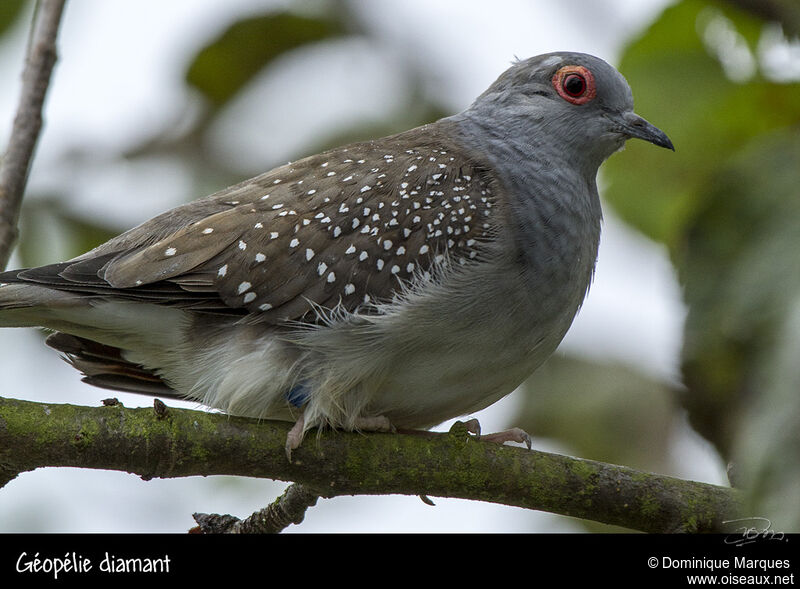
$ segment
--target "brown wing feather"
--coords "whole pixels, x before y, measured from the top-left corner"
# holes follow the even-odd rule
[[[209,312],[252,312],[266,322],[302,318],[316,305],[353,310],[366,301],[389,300],[398,292],[400,282],[428,272],[441,259],[461,264],[480,255],[483,244],[495,238],[495,202],[491,193],[491,178],[459,148],[439,136],[434,124],[390,138],[352,145],[298,161],[152,219],[71,262],[17,273],[15,281],[30,280],[60,288],[120,297],[138,298]]]
[[[214,276],[221,299],[231,307],[245,306],[251,312],[265,312],[265,318],[296,318],[311,309],[309,301],[328,307],[339,304],[351,311],[366,300],[390,299],[398,290],[399,280],[409,280],[418,272],[429,271],[438,254],[453,260],[467,260],[479,254],[481,243],[492,238],[492,225],[489,220],[494,202],[486,179],[471,167],[463,165],[464,157],[440,147],[424,150],[409,149],[400,154],[387,153],[382,142],[372,142],[309,158],[273,174],[273,188],[253,201],[239,204],[236,242],[198,269]]]

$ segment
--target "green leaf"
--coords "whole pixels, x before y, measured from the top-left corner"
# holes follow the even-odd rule
[[[260,71],[278,57],[298,47],[343,35],[346,31],[342,23],[334,17],[300,15],[289,12],[279,12],[238,21],[229,27],[222,35],[200,51],[189,68],[187,74],[187,82],[198,89],[217,107],[223,105]]]
[[[667,244],[674,253],[702,202],[706,188],[721,165],[752,139],[766,132],[800,122],[800,85],[774,83],[757,76],[745,83],[737,83],[727,77],[717,54],[707,48],[701,35],[712,19],[725,19],[737,31],[747,46],[754,49],[762,23],[756,19],[735,11],[709,12],[709,4],[698,0],[685,0],[665,11],[659,20],[638,40],[629,46],[620,66],[633,89],[639,113],[666,132],[676,146],[676,154],[667,154],[642,142],[630,141],[625,153],[611,158],[604,169],[608,185],[605,195],[617,212],[628,222],[652,238]]]

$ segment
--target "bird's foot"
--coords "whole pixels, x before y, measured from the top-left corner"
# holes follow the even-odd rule
[[[299,447],[302,441],[303,437],[305,422],[303,413],[301,413],[297,420],[288,433],[285,444],[285,450],[288,461],[291,463],[291,457],[292,451]]]
[[[532,439],[530,435],[520,428],[515,427],[507,430],[490,434],[482,435],[480,439],[491,442],[502,444],[507,441],[511,441],[519,443],[524,443],[529,450],[532,448]]]
[[[494,443],[502,444],[508,441],[520,443],[524,443],[528,449],[532,449],[532,440],[530,435],[520,428],[512,428],[504,431],[488,434],[481,434],[481,427],[478,419],[472,418],[463,423],[469,433],[474,434],[477,439]]]
[[[381,415],[373,417],[361,417],[356,419],[353,430],[364,432],[378,432],[395,433],[396,429],[392,424],[387,417]],[[285,446],[286,455],[289,462],[291,462],[292,451],[298,448],[303,440],[305,424],[304,415],[301,413],[297,420],[287,435]]]

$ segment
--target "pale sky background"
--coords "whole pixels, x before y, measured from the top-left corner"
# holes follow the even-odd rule
[[[625,43],[655,19],[668,0],[494,0],[372,0],[361,3],[364,16],[394,48],[391,55],[362,40],[332,45],[314,60],[278,64],[247,89],[213,131],[212,147],[215,157],[235,162],[243,178],[260,171],[260,162],[271,161],[289,145],[299,148],[322,127],[378,116],[389,110],[404,90],[386,63],[411,55],[425,62],[447,91],[441,98],[453,113],[465,107],[515,59],[556,50],[586,51],[615,64]],[[70,207],[102,216],[125,229],[183,201],[190,181],[184,170],[168,160],[121,165],[113,156],[163,127],[193,113],[179,113],[186,90],[179,82],[188,61],[202,44],[239,18],[284,3],[249,0],[69,0],[62,25],[59,62],[48,99],[45,128],[29,184],[33,193],[68,184]],[[125,473],[70,469],[43,469],[21,475],[0,492],[0,532],[183,532],[194,525],[191,512],[228,513],[243,517],[273,501],[287,483],[222,477],[143,481]],[[607,211],[595,283],[562,348],[594,357],[618,359],[634,365],[660,379],[676,380],[683,316],[680,291],[663,249],[623,226]],[[416,497],[349,497],[320,501],[293,532],[484,532],[571,531],[577,529],[569,520],[532,511],[474,502],[434,498],[437,507],[426,506]],[[1,330],[0,341],[4,366],[3,397],[94,405],[111,393],[80,384],[80,375],[43,346],[41,338],[31,330]],[[673,450],[675,466],[684,477],[725,485],[724,471],[713,451],[684,425],[677,425]],[[0,142],[6,142],[17,98],[26,31],[22,26],[0,44]],[[514,394],[477,415],[485,432],[505,428],[517,402]],[[96,153],[97,161],[86,174],[77,175],[60,160],[65,151],[78,146]],[[356,111],[348,102],[345,88],[354,86],[369,99]],[[149,397],[115,394],[128,407],[153,405]],[[230,121],[244,114],[252,124],[232,135]],[[570,452],[536,438],[537,449]]]

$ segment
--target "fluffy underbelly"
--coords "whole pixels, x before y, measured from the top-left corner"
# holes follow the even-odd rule
[[[514,390],[549,356],[556,344],[543,340],[533,349],[524,341],[510,341],[501,349],[495,348],[489,349],[474,342],[459,349],[452,349],[410,358],[406,361],[393,363],[395,368],[370,396],[372,401],[365,409],[368,414],[385,415],[396,427],[427,428],[451,418],[475,412],[488,406]]]

